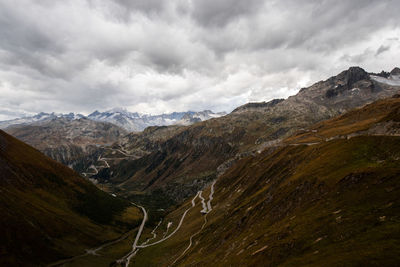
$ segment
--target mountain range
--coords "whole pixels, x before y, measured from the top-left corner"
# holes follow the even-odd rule
[[[289,98],[246,104],[221,117],[211,118],[211,113],[176,115],[167,119],[181,122],[170,125],[152,125],[141,131],[130,132],[117,125],[125,123],[124,118],[137,116],[120,109],[107,113],[94,112],[86,118],[58,116],[52,119],[6,128],[8,132],[75,169],[81,176],[5,133],[0,131],[0,166],[3,197],[1,227],[10,233],[0,251],[5,251],[4,261],[9,265],[54,263],[69,266],[226,266],[395,266],[399,262],[400,218],[399,200],[400,176],[400,69],[396,68],[390,72],[370,73],[359,67],[351,67],[343,72],[305,88]],[[17,258],[21,244],[25,249],[22,259]],[[40,239],[38,250],[32,249],[35,238]],[[26,228],[27,240],[17,233]],[[119,233],[121,237],[102,246],[102,242],[117,237]],[[73,224],[70,231],[65,230],[68,223]],[[135,226],[135,231],[121,235]],[[69,214],[61,223],[62,214]],[[70,148],[63,152],[62,145]],[[97,187],[111,193],[100,192]]]
[[[4,129],[11,127],[43,123],[59,119],[76,120],[84,118],[95,121],[112,123],[130,132],[135,131],[143,131],[146,127],[153,126],[160,126],[177,124],[178,125],[188,125],[197,122],[219,117],[226,115],[226,113],[224,112],[215,113],[209,110],[206,110],[198,112],[191,111],[185,112],[175,112],[167,114],[155,115],[142,114],[135,112],[130,112],[123,108],[116,108],[103,112],[96,111],[86,116],[81,114],[71,113],[66,114],[58,113],[48,113],[42,112],[35,115],[4,121],[0,121],[0,129]]]
[[[176,112],[169,114],[158,115],[154,116],[128,112],[129,111],[119,108],[100,113],[97,110],[88,116],[71,113],[67,114],[47,113],[42,112],[34,116],[21,118],[0,122],[0,128],[4,128],[5,131],[14,136],[38,149],[48,156],[82,173],[95,163],[99,156],[98,147],[110,145],[120,140],[131,131],[141,131],[146,127],[153,125],[169,125],[173,124],[182,125],[189,125],[193,123],[222,116],[226,113],[214,113],[208,110],[200,112]]]
[[[353,67],[324,81],[319,82],[307,88],[300,89],[299,93],[286,99],[275,100],[265,103],[252,103],[239,107],[229,114],[220,118],[204,121],[188,126],[175,126],[150,128],[140,133],[131,133],[112,146],[114,150],[106,149],[102,152],[105,158],[109,158],[110,167],[103,170],[95,176],[96,179],[116,185],[121,194],[126,194],[132,198],[163,199],[163,204],[177,203],[192,195],[216,178],[220,171],[230,166],[239,159],[262,149],[298,131],[306,128],[315,123],[334,117],[354,108],[359,107],[379,99],[392,96],[400,90],[400,86],[392,86],[387,80],[398,80],[394,69],[391,74],[387,75],[369,73],[358,67]],[[125,156],[116,150],[124,151]],[[141,194],[135,195],[138,190]],[[378,76],[381,80],[377,81]]]
[[[90,120],[109,122],[119,126],[131,132],[135,132],[142,131],[146,128],[150,126],[180,125],[188,125],[197,122],[219,117],[226,115],[226,112],[215,113],[209,110],[205,110],[200,112],[195,112],[191,111],[185,112],[175,112],[167,114],[155,115],[140,114],[136,112],[134,113],[130,112],[125,109],[120,108],[116,108],[108,111],[102,112],[96,111],[87,116]]]

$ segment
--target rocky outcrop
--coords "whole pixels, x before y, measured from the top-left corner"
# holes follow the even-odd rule
[[[263,108],[269,108],[274,106],[283,101],[285,100],[283,99],[273,99],[273,100],[266,102],[258,102],[248,103],[237,108],[232,111],[232,113],[237,113],[254,109]]]
[[[389,73],[392,75],[400,75],[400,68],[396,67]]]

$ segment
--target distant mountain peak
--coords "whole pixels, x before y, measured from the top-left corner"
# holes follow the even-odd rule
[[[369,74],[363,69],[357,66],[353,67],[351,67],[347,70],[344,71],[335,77],[338,79],[342,79],[344,82],[348,87],[352,87],[355,83],[361,80],[367,79],[369,78]]]
[[[23,117],[10,120],[2,121],[0,121],[0,129],[4,129],[10,126],[19,125],[25,125],[42,122],[49,121],[57,119],[76,120],[80,119],[85,118],[85,116],[81,114],[71,112],[67,114],[59,113],[52,112],[52,113],[41,112],[37,114],[36,115]]]
[[[130,112],[124,108],[119,108],[117,107],[104,112],[100,112],[96,111],[88,116],[88,118],[97,121],[103,121],[112,123],[117,125],[129,131],[141,131],[150,126],[165,126],[177,124],[180,125],[187,125],[192,124],[199,121],[202,121],[226,115],[227,114],[223,112],[219,113],[215,113],[210,110],[206,110],[198,112],[191,111],[183,112],[174,112],[165,114],[155,115],[143,114],[135,112]]]
[[[96,116],[100,114],[101,113],[97,110],[95,110],[95,111],[88,115],[88,117],[92,116]]]

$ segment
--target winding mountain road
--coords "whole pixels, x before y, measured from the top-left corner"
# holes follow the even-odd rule
[[[202,195],[202,191],[198,191],[200,192],[199,197],[201,199],[202,207],[203,209],[199,212],[203,213],[207,213],[208,210],[207,207],[205,200]]]
[[[203,210],[200,212],[206,215],[203,216],[204,220],[204,221],[199,231],[190,236],[189,243],[187,247],[185,249],[169,266],[172,266],[179,260],[184,256],[191,247],[192,246],[194,237],[201,233],[208,221],[207,222],[207,217],[208,213],[212,210],[211,201],[213,200],[214,188],[215,184],[217,180],[215,180],[211,185],[210,190],[209,199],[207,203],[207,208],[204,202],[204,198],[201,195],[202,191],[201,190],[199,196],[202,200]]]
[[[98,161],[103,161],[106,165],[105,169],[106,168],[109,168],[110,166],[108,162],[107,162],[105,158],[103,158],[100,156],[99,155]]]
[[[209,213],[212,209],[211,202],[213,199],[214,189],[215,183],[216,185],[217,180],[213,180],[215,181],[211,184],[210,191],[209,199],[207,203],[207,207],[208,209],[207,213]]]
[[[146,222],[148,220],[148,216],[147,212],[144,207],[133,203],[132,201],[131,204],[136,206],[142,209],[144,216],[142,222],[140,226],[131,250],[129,253],[119,260],[116,262],[124,264],[125,262],[125,267],[128,267],[130,262],[131,258],[136,255],[137,251],[137,244],[141,235]]]
[[[97,170],[105,168],[110,168],[110,166],[107,160],[125,159],[134,157],[136,156],[127,154],[127,151],[123,151],[121,146],[120,145],[121,149],[110,148],[108,147],[104,147],[102,148],[107,149],[112,151],[116,151],[120,153],[126,157],[118,158],[103,158],[102,155],[99,156],[96,162],[97,162],[101,161],[105,163],[105,166],[97,166],[93,164],[86,169],[94,169],[95,172],[94,173],[88,172],[82,172],[82,175],[86,177],[90,176],[97,175],[99,171]]]
[[[150,238],[149,238],[143,243],[140,245],[145,245],[149,243],[149,242],[157,237],[156,231],[161,224],[162,222],[162,220],[160,220],[158,224],[156,226],[151,232],[152,235],[154,235]]]
[[[195,199],[199,196],[200,192],[199,190],[191,202],[192,206],[187,209],[186,209],[181,218],[178,225],[173,232],[172,232],[167,236],[157,241],[150,244],[142,245],[137,246],[137,248],[144,248],[152,246],[163,242],[173,236],[180,228],[187,213],[194,207],[195,207]]]

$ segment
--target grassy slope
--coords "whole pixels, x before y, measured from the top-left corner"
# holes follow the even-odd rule
[[[117,238],[126,230],[139,223],[141,214],[137,209],[126,209],[131,206],[125,201],[113,197],[99,190],[93,185],[83,179],[70,169],[48,158],[35,149],[0,131],[0,191],[0,212],[1,216],[0,223],[1,234],[0,253],[0,263],[8,266],[21,265],[27,266],[48,263],[58,259],[82,253],[84,249],[98,245],[104,241]]]
[[[286,143],[296,143],[319,142],[327,138],[338,136],[345,136],[354,133],[366,131],[376,125],[389,122],[400,122],[400,97],[395,97],[377,101],[373,103],[351,111],[341,116],[315,124],[307,131],[299,132],[290,137],[285,140]]]
[[[370,266],[393,266],[400,262],[399,250],[400,246],[400,137],[370,136],[359,136],[349,139],[340,139],[309,146],[304,145],[283,147],[241,160],[217,181],[214,201],[214,210],[206,216],[209,221],[200,235],[195,238],[194,244],[185,257],[178,261],[178,265],[202,266],[211,264],[219,266],[350,266],[366,264]],[[140,251],[134,260],[138,266],[151,266],[168,265],[179,256],[188,244],[190,235],[199,230],[204,218],[199,212],[201,208],[197,207],[188,213],[183,226],[177,235],[164,243]],[[388,99],[371,105],[366,109],[356,111],[337,120],[328,121],[324,130],[333,132],[344,119],[349,123],[342,123],[343,128],[359,130],[357,123],[363,124],[372,114],[377,120],[368,126],[385,121],[397,121],[400,99]],[[165,221],[173,220],[189,206],[189,202],[169,215]]]

